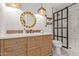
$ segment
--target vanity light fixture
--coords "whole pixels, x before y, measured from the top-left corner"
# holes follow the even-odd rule
[[[38,9],[38,13],[43,16],[47,15],[46,14],[46,10],[41,3],[41,8]]]
[[[38,13],[41,15],[46,17],[46,25],[45,25],[47,28],[47,25],[52,25],[52,17],[48,17],[46,14],[46,10],[43,6],[43,4],[41,4],[41,8],[38,9]]]

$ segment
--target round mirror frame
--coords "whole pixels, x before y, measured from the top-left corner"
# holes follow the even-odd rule
[[[28,28],[32,28],[31,27],[35,26],[36,22],[36,17],[35,16],[32,12],[28,11],[24,12],[20,15],[20,20],[21,24],[26,28],[24,29]],[[24,19],[26,15],[27,17],[28,15],[32,16],[33,20],[32,18],[33,21],[31,25],[26,25],[25,22],[26,19]]]

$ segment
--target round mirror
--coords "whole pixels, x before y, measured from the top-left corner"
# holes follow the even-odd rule
[[[25,18],[25,23],[27,26],[32,25],[33,20],[32,16],[28,15],[26,16],[25,16],[24,20]]]
[[[27,12],[23,12],[20,17],[21,24],[26,28],[30,28],[34,26],[35,26],[36,22],[36,18],[32,12],[26,11]]]

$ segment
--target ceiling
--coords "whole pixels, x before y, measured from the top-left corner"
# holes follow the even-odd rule
[[[55,11],[65,7],[73,3],[44,3],[43,6],[47,8],[53,8],[54,10]],[[22,7],[21,8],[22,10],[31,9],[39,9],[41,5],[41,3],[22,3]]]
[[[50,16],[52,15],[51,11],[52,13],[52,7],[54,12],[63,8],[73,3],[44,3],[43,5],[46,10],[47,10],[47,14]],[[34,13],[38,13],[37,10],[41,7],[41,3],[22,3],[22,5],[20,9],[24,11],[30,10],[31,11]]]

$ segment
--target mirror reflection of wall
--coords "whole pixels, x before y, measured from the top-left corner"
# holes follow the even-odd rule
[[[31,25],[33,21],[32,16],[28,15],[29,16],[25,16],[25,23],[27,26]]]

